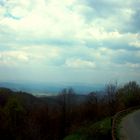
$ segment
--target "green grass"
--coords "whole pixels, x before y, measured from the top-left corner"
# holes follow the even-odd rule
[[[95,123],[90,123],[86,126],[84,126],[79,129],[74,133],[66,137],[64,140],[94,140],[92,139],[97,140],[111,140],[111,118],[107,118],[105,119],[104,119]]]
[[[86,136],[78,134],[73,134],[68,136],[63,140],[86,140]]]

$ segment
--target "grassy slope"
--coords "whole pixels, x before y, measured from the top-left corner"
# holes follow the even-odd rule
[[[83,127],[82,127],[74,133],[66,137],[64,140],[111,140],[111,119],[109,118],[105,118],[107,119],[104,119],[95,123],[88,124],[87,126]]]

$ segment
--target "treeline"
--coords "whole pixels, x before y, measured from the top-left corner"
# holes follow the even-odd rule
[[[64,89],[56,96],[50,97],[46,97],[38,98],[27,93],[21,92],[15,92],[9,89],[4,88],[0,88],[0,139],[15,140],[63,140],[65,136],[72,133],[82,126],[91,122],[93,123],[101,120],[104,118],[113,116],[117,112],[130,107],[140,105],[140,85],[134,81],[130,82],[125,84],[126,85],[119,86],[115,83],[106,85],[104,91],[102,91],[102,94],[94,91],[86,95],[77,95],[72,88],[68,89]]]

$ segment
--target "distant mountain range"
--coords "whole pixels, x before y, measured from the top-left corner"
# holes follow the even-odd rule
[[[30,93],[37,95],[54,95],[60,92],[62,89],[67,88],[73,88],[76,93],[79,94],[86,94],[93,91],[99,91],[103,89],[104,87],[103,85],[97,84],[93,85],[89,84],[62,84],[46,83],[47,84],[41,83],[14,83],[4,82],[0,82],[0,87],[4,87],[9,88],[15,91],[22,91]]]

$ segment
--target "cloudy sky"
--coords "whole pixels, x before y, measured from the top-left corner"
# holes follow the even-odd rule
[[[112,80],[116,80],[119,82],[125,82],[131,80],[135,80],[140,82],[140,0],[127,0],[123,3],[122,0],[46,0],[0,0],[0,82],[7,82],[11,81],[18,82],[28,81],[33,82],[56,82],[63,83],[67,82],[74,83],[105,83]]]

